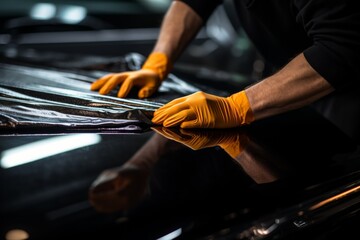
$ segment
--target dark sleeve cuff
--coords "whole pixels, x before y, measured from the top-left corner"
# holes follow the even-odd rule
[[[353,77],[357,75],[352,72],[349,72],[349,68],[342,62],[340,62],[338,57],[324,46],[320,45],[313,45],[313,46],[305,50],[304,53],[305,58],[312,67],[318,73],[336,89],[342,88],[349,84],[353,81]]]
[[[206,22],[209,17],[218,5],[219,5],[224,1],[220,0],[175,0],[177,1],[181,1],[188,5],[191,8],[202,18],[203,22]]]

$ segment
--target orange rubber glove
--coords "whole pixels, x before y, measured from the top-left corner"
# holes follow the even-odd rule
[[[132,88],[135,86],[140,88],[138,95],[139,98],[145,98],[149,97],[156,92],[159,87],[164,79],[165,79],[171,68],[171,65],[166,54],[155,52],[150,54],[140,70],[135,71],[131,71],[119,73],[112,73],[104,76],[95,81],[91,86],[91,90],[99,90],[99,93],[103,95],[107,94],[118,85],[122,85],[119,90],[117,96],[123,98],[127,96]]]
[[[231,128],[251,123],[254,119],[252,111],[247,97],[244,90],[226,98],[213,95],[202,92],[197,92],[188,96],[176,99],[166,104],[154,112],[154,116],[152,120],[153,124],[161,124],[166,127],[172,127],[180,125],[181,128]]]

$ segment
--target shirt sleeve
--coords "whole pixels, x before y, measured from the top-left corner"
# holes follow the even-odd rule
[[[356,0],[344,0],[340,1],[336,0],[294,0],[297,11],[297,22],[302,25],[306,33],[312,41],[313,45],[304,51],[304,55],[311,66],[335,88],[338,89],[350,84],[355,81],[360,82],[360,11]]]
[[[224,1],[220,0],[175,0],[177,1],[181,1],[188,5],[190,7],[201,17],[204,22],[207,21],[207,20],[217,6],[221,4]]]

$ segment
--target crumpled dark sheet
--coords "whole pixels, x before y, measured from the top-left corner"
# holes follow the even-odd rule
[[[9,65],[0,65],[0,125],[2,132],[17,131],[29,131],[31,127],[33,130],[41,128],[54,131],[58,130],[77,129],[103,129],[108,128],[117,129],[120,131],[141,131],[145,125],[150,123],[143,120],[151,117],[151,113],[162,104],[154,102],[150,102],[133,99],[124,99],[108,96],[103,96],[88,90],[90,86],[90,82],[84,81],[84,77],[60,72]],[[143,118],[138,117],[143,113]]]
[[[78,68],[67,69],[58,67],[54,68],[4,63],[0,63],[0,129],[2,134],[40,133],[63,132],[141,132],[147,129],[151,124],[152,113],[165,103],[175,98],[195,92],[201,89],[186,82],[172,74],[163,83],[157,95],[153,99],[141,100],[134,98],[116,98],[116,89],[110,95],[101,95],[96,92],[90,91],[90,84],[100,76],[108,73],[109,64],[99,64],[79,66],[75,64]],[[116,60],[122,62],[118,71],[133,70],[140,68],[142,61],[141,55],[133,54]]]

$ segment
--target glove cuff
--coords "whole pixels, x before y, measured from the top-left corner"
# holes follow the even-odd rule
[[[241,125],[249,124],[254,121],[254,117],[248,98],[244,90],[234,94],[227,98],[232,104],[233,106],[236,110],[239,117],[240,126]]]
[[[164,53],[158,52],[154,52],[150,54],[145,62],[142,67],[142,69],[147,69],[152,70],[158,73],[159,77],[161,81],[165,79],[170,71],[172,67],[168,58]]]

